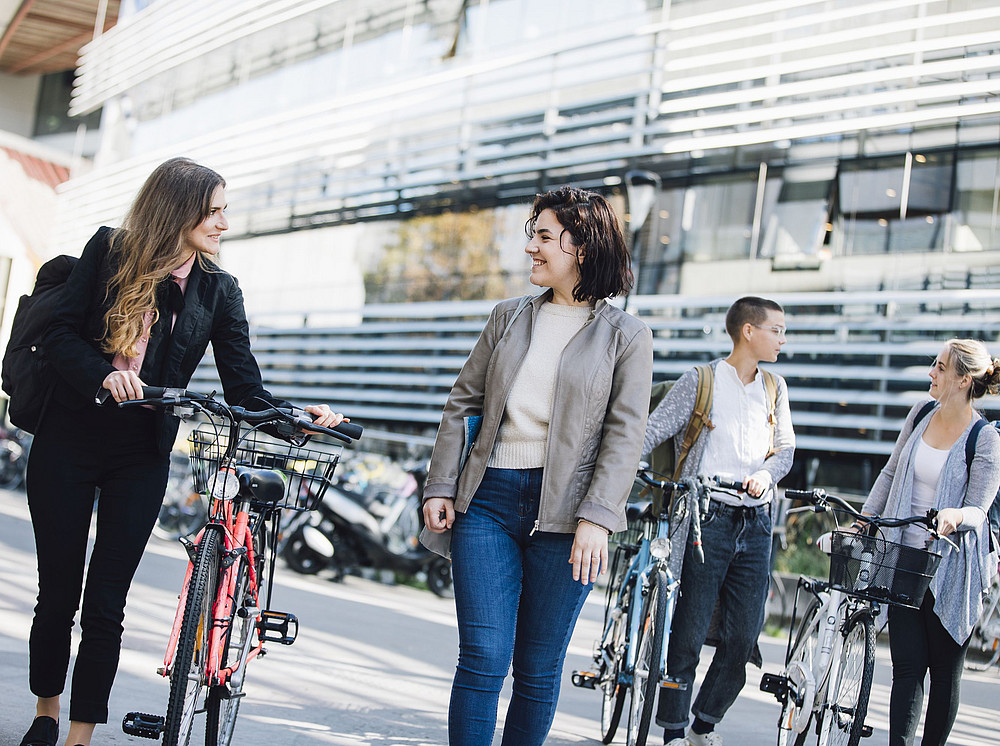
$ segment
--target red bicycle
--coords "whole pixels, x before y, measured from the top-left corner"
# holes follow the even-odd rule
[[[361,426],[345,422],[333,429],[313,426],[308,413],[269,407],[261,411],[229,406],[213,397],[186,390],[143,387],[144,399],[120,403],[119,407],[150,405],[188,414],[203,412],[209,419],[191,433],[189,444],[196,489],[209,497],[209,521],[193,541],[181,538],[190,558],[163,665],[157,672],[171,681],[166,716],[129,712],[122,721],[124,733],[156,740],[162,735],[165,746],[189,745],[198,713],[206,712],[206,746],[227,746],[231,743],[244,687],[247,663],[263,653],[265,643],[292,645],[299,630],[295,615],[271,608],[276,540],[282,510],[305,511],[315,508],[329,485],[345,442],[361,437]],[[303,446],[317,432],[337,440]]]

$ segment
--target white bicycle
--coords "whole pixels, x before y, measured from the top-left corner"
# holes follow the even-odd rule
[[[897,519],[863,516],[841,498],[816,490],[804,491],[786,490],[785,497],[807,501],[811,505],[793,510],[844,511],[866,524],[859,533],[834,531],[825,549],[831,556],[830,580],[800,577],[796,591],[784,669],[781,674],[764,674],[759,688],[774,695],[783,707],[778,724],[778,745],[802,746],[813,732],[819,746],[855,746],[873,730],[865,724],[875,662],[876,620],[882,603],[918,608],[941,559],[940,554],[887,541],[878,536],[879,528],[922,524],[933,538],[952,542],[934,531],[936,511],[929,511],[926,515]],[[796,619],[800,595],[807,599],[806,611]]]

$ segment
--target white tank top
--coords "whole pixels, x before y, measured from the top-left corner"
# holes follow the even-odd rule
[[[911,515],[922,515],[935,506],[938,483],[950,450],[946,449],[938,449],[928,445],[921,436],[916,451],[913,455],[913,485],[911,503]],[[910,547],[923,548],[929,536],[926,530],[918,526],[909,526],[904,529],[902,542]]]

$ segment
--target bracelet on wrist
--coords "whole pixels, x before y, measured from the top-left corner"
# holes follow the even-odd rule
[[[609,534],[613,533],[603,526],[597,524],[592,521],[582,518],[578,519],[578,524],[585,523],[589,525],[594,526],[600,529],[606,533],[606,534],[611,535]]]

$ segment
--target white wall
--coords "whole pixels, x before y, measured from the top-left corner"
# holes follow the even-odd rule
[[[9,132],[26,137],[31,137],[35,119],[36,102],[41,80],[39,76],[16,76],[0,73],[0,129]]]

